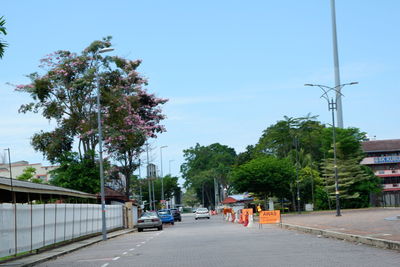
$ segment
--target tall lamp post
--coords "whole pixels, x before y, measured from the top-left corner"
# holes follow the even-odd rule
[[[103,48],[105,49],[101,49],[95,53],[96,67],[97,92],[97,113],[98,125],[99,159],[100,174],[101,190],[101,198],[102,220],[102,239],[103,241],[107,240],[106,222],[105,209],[105,199],[104,180],[103,159],[102,152],[103,154],[102,147],[102,135],[101,114],[101,110],[100,99],[101,95],[100,88],[100,75],[99,77],[97,58],[98,54],[109,52],[115,50],[112,48]]]
[[[336,19],[335,4],[335,0],[330,0],[331,6],[331,11],[332,27],[332,31],[333,53],[334,64],[335,84],[335,88],[337,88],[336,93],[336,99],[335,104],[337,112],[337,116],[338,126],[340,128],[344,128],[343,121],[342,100],[341,99],[342,94],[341,93],[341,88],[344,87],[340,85],[340,77],[339,64],[338,49],[337,40]]]
[[[12,171],[12,167],[10,153],[10,148],[8,148],[3,150],[7,150],[8,152],[9,169],[10,180],[11,194],[12,200],[15,205],[15,197],[13,188]]]
[[[337,105],[338,95],[342,96],[341,91],[342,88],[347,85],[354,85],[359,83],[357,82],[352,82],[350,83],[340,84],[340,85],[333,87],[323,85],[315,84],[305,84],[305,86],[315,86],[320,88],[323,92],[321,98],[327,99],[328,105],[328,110],[332,112],[332,133],[333,137],[334,157],[334,164],[335,184],[336,207],[336,216],[341,216],[340,205],[340,198],[338,178],[337,160],[336,137],[335,120],[334,111],[337,110]],[[329,98],[329,93],[333,91],[336,94],[335,101],[333,97]]]
[[[160,161],[161,165],[160,163],[161,171],[161,200],[163,203],[161,204],[164,204],[164,192],[163,177],[164,179],[163,174],[163,167],[162,150],[163,148],[167,148],[169,146],[161,146],[160,149]]]

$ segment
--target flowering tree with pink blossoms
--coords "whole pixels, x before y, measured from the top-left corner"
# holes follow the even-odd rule
[[[130,177],[137,166],[135,162],[145,141],[149,138],[154,138],[165,130],[160,123],[165,117],[162,113],[161,106],[168,100],[158,98],[153,94],[149,94],[144,87],[148,85],[146,80],[136,70],[140,66],[141,60],[130,60],[115,56],[102,56],[97,51],[111,46],[111,36],[95,41],[80,54],[60,50],[48,55],[42,59],[40,67],[44,70],[44,74],[34,73],[27,76],[32,80],[29,84],[17,85],[15,90],[31,94],[33,101],[20,107],[19,111],[41,113],[45,118],[57,122],[54,131],[35,133],[31,142],[35,150],[40,151],[50,162],[59,162],[65,153],[73,151],[73,143],[77,141],[77,148],[80,158],[90,159],[95,163],[95,149],[98,142],[97,117],[97,107],[96,103],[97,91],[96,77],[99,77],[101,97],[101,107],[103,130],[106,151],[114,159],[120,163],[119,170],[126,179],[126,194],[129,195],[130,185]]]

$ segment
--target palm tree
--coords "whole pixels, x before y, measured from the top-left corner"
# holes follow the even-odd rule
[[[3,16],[1,17],[0,18],[0,34],[6,35],[7,34],[6,29],[4,25],[5,25],[5,20]],[[0,38],[0,58],[2,58],[4,54],[4,50],[8,45],[7,43]]]

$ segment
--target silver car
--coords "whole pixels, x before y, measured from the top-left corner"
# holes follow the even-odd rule
[[[198,208],[195,213],[195,218],[196,220],[201,218],[205,218],[210,219],[210,214],[208,209],[206,208]]]
[[[162,230],[163,228],[161,220],[157,212],[153,212],[149,211],[142,214],[142,216],[138,219],[138,223],[137,228],[138,228],[138,232],[142,232],[144,230],[142,229],[153,228],[157,228],[158,230]]]

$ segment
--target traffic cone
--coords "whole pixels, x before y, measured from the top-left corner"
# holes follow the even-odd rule
[[[241,212],[240,214],[238,223],[241,224],[245,223],[244,222],[243,219],[243,215]]]
[[[235,219],[235,223],[239,223],[240,219],[238,219],[242,216],[241,215],[239,210],[237,213],[237,215]]]
[[[254,226],[253,221],[253,215],[249,215],[249,220],[247,226],[248,227],[253,227]]]
[[[243,225],[244,227],[248,227],[247,226],[249,222],[249,219],[247,214],[246,213],[245,218]]]

